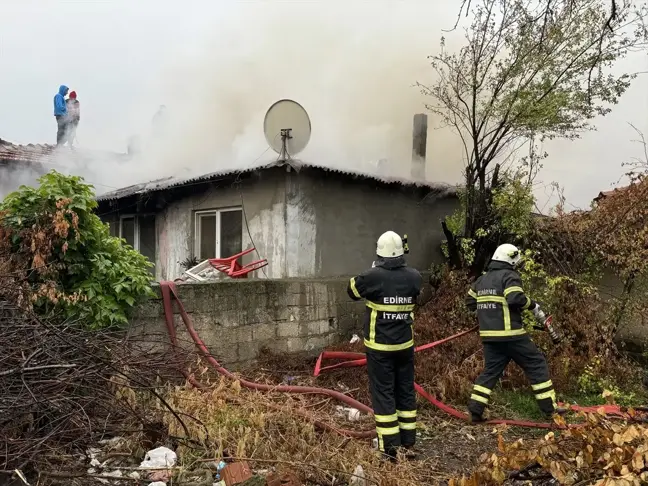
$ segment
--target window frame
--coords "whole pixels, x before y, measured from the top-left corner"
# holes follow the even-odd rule
[[[216,254],[213,258],[224,258],[221,254],[221,213],[232,212],[237,211],[241,213],[241,218],[243,218],[243,206],[227,206],[229,207],[199,210],[194,211],[194,229],[193,233],[194,241],[194,257],[200,258],[201,250],[201,233],[200,233],[202,226],[200,222],[201,217],[206,216],[216,216],[216,234],[215,236],[216,240],[215,244]],[[226,255],[228,257],[234,255]]]
[[[146,212],[148,213],[126,214],[120,215],[119,219],[118,230],[118,237],[124,239],[123,232],[123,219],[134,219],[134,243],[133,248],[138,251],[140,251],[140,217],[155,217],[155,225],[157,229],[157,221],[158,215],[153,212]],[[157,230],[155,230],[155,246],[154,251],[157,258],[158,244],[158,239]]]
[[[133,248],[139,252],[139,219],[137,214],[126,214],[120,215],[119,224],[119,238],[125,239],[123,235],[123,219],[133,219],[134,225],[134,229],[133,242],[134,240]],[[157,241],[156,244],[157,247]]]

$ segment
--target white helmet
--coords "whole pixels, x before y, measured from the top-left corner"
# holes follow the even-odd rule
[[[492,260],[497,261],[504,262],[510,264],[514,266],[518,264],[521,258],[521,254],[519,249],[515,246],[511,244],[501,244],[496,250],[493,255]]]
[[[376,252],[379,257],[390,258],[401,256],[404,254],[403,242],[400,236],[396,233],[392,231],[387,231],[380,236],[377,242],[377,248]]]

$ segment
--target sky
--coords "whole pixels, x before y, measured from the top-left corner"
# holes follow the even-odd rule
[[[448,37],[448,49],[459,48],[459,39],[441,31],[453,26],[457,13],[457,0],[361,0],[267,1],[219,0],[85,0],[1,0],[0,5],[0,90],[4,95],[0,138],[17,143],[54,143],[57,126],[52,111],[52,99],[61,83],[77,91],[83,115],[77,134],[79,147],[124,152],[130,136],[141,135],[147,147],[147,158],[117,171],[99,162],[83,174],[100,192],[169,175],[186,176],[276,159],[263,135],[263,118],[268,107],[281,98],[295,99],[306,108],[313,129],[309,144],[299,157],[310,163],[372,171],[377,159],[389,158],[391,175],[409,177],[412,115],[424,111],[426,99],[413,84],[433,82],[435,76],[426,56],[438,52],[441,35]],[[556,200],[550,183],[559,182],[570,207],[587,207],[594,196],[616,183],[625,171],[621,163],[644,153],[630,122],[648,135],[648,75],[640,76],[610,115],[596,122],[598,130],[575,142],[555,141],[542,147],[550,153],[534,185],[540,208],[546,211]],[[463,166],[460,142],[430,115],[427,154],[427,177],[429,181],[459,182]],[[161,104],[167,105],[166,135],[160,139],[150,139],[151,120]],[[648,56],[636,53],[617,67],[626,71],[648,71]]]

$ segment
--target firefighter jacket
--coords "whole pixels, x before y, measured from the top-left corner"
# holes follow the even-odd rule
[[[466,298],[466,304],[471,311],[476,311],[480,329],[480,335],[484,341],[503,341],[517,339],[526,334],[522,319],[522,310],[533,309],[537,304],[525,295],[519,273],[514,270],[513,266],[505,262],[491,261],[486,272],[473,283]]]
[[[369,350],[384,351],[398,351],[410,348],[414,345],[413,334],[414,306],[422,286],[422,277],[418,271],[407,266],[403,256],[391,258],[379,258],[371,269],[355,277],[351,278],[347,290],[350,297],[354,300],[366,299],[366,309],[364,319],[364,344]]]

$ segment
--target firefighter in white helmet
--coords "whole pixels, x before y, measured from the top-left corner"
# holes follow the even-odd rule
[[[521,259],[521,254],[518,248],[510,244],[503,244],[496,249],[485,273],[474,282],[469,290],[466,302],[469,309],[477,312],[484,354],[485,368],[475,383],[468,406],[472,423],[484,421],[483,413],[490,400],[491,393],[511,359],[522,368],[530,381],[539,407],[543,413],[549,417],[565,411],[557,408],[556,396],[545,357],[532,341],[525,330],[522,319],[522,311],[531,310],[538,321],[544,322],[546,317],[538,304],[525,295],[520,276],[516,268]]]
[[[349,280],[348,292],[353,300],[366,299],[366,308],[364,322],[364,342],[366,349],[370,389],[380,450],[391,459],[395,459],[398,448],[402,446],[410,451],[407,455],[413,455],[411,450],[415,443],[416,433],[416,403],[414,381],[413,309],[422,286],[422,277],[418,271],[406,265],[404,255],[408,250],[406,240],[393,231],[387,231],[378,238],[376,251],[377,257],[371,269]]]

